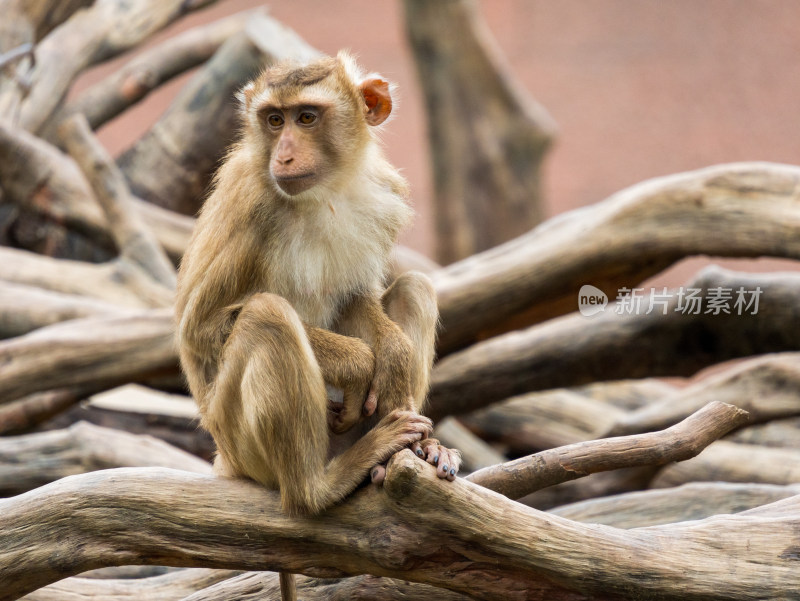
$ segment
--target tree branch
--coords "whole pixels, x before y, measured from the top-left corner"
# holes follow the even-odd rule
[[[604,526],[580,524],[535,511],[466,481],[438,481],[434,468],[405,450],[390,463],[384,488],[368,487],[355,494],[351,500],[318,517],[289,519],[279,509],[278,495],[253,484],[157,468],[111,470],[70,477],[0,503],[0,574],[7,585],[0,592],[0,600],[6,601],[64,577],[105,565],[158,564],[256,570],[284,570],[331,577],[369,573],[441,586],[482,599],[551,599],[569,589],[616,598],[635,596],[657,599],[703,600],[785,598],[797,592],[796,566],[797,530],[800,526],[800,495],[784,501],[778,515],[718,516],[699,522],[625,531]]]
[[[519,499],[540,489],[595,473],[631,467],[661,465],[694,457],[710,444],[748,421],[748,413],[733,406],[719,402],[712,402],[681,422],[663,431],[637,435],[584,442],[548,450],[499,465],[484,468],[467,476],[468,480],[513,499]]]

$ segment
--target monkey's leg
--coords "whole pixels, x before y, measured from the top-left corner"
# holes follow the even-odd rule
[[[412,389],[416,406],[422,411],[427,395],[435,351],[436,328],[438,323],[438,310],[435,291],[428,277],[418,272],[409,272],[402,275],[388,288],[383,297],[383,305],[387,314],[403,331],[410,338],[414,351],[414,365],[412,371]],[[441,445],[438,440],[431,438],[414,444],[411,448],[416,454],[437,467],[437,476],[453,481],[458,471],[461,461],[460,453],[454,449],[449,449]],[[382,475],[379,469],[378,478]]]
[[[345,497],[365,478],[372,466],[387,459],[393,453],[419,440],[430,431],[430,421],[414,413],[396,412],[382,420],[376,428],[345,453],[326,464],[329,443],[326,393],[323,378],[300,319],[287,301],[275,295],[260,294],[251,298],[243,307],[224,348],[218,377],[203,420],[219,447],[219,471],[225,475],[246,476],[270,488],[280,488],[283,508],[290,514],[317,513]]]

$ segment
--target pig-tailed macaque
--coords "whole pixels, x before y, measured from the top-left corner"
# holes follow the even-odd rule
[[[219,475],[248,478],[280,492],[283,509],[291,514],[320,512],[350,494],[369,474],[377,482],[385,476],[381,463],[406,446],[437,467],[438,477],[453,480],[459,468],[458,454],[430,438],[431,421],[419,414],[428,389],[438,315],[434,291],[427,277],[417,273],[405,273],[386,289],[383,284],[391,249],[411,215],[406,182],[384,157],[375,133],[393,109],[389,84],[377,75],[364,76],[347,54],[301,66],[282,64],[269,68],[240,92],[244,132],[220,168],[181,266],[176,310],[181,361],[203,421],[219,447],[214,468]],[[338,390],[344,397],[338,402],[329,400],[329,390]]]

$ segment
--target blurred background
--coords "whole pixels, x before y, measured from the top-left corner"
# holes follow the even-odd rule
[[[487,0],[477,4],[511,72],[526,93],[545,107],[558,126],[555,142],[544,161],[542,185],[545,217],[598,201],[623,188],[646,179],[724,162],[759,159],[800,165],[800,120],[797,113],[800,79],[800,5],[790,0],[673,0],[665,3],[659,0]],[[338,0],[334,11],[325,0],[279,0],[268,4],[269,12],[323,52],[334,54],[343,47],[356,52],[366,69],[378,71],[399,85],[401,101],[395,118],[387,125],[384,136],[389,157],[409,178],[418,219],[402,241],[432,258],[435,254],[435,227],[431,210],[432,182],[423,100],[404,28],[402,3],[392,1]],[[155,122],[192,73],[188,73],[168,83],[99,131],[101,140],[115,155],[123,151]],[[143,49],[190,27],[264,3],[258,0],[226,0],[191,15],[152,39]],[[680,285],[705,262],[697,258],[685,261],[658,277],[657,283]],[[118,69],[131,56],[127,55],[84,74],[72,94]],[[788,260],[721,261],[745,270],[791,268]]]

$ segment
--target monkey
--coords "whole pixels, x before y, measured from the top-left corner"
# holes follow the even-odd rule
[[[217,172],[180,266],[176,299],[177,336],[181,365],[200,412],[202,426],[210,432],[218,448],[213,467],[220,476],[248,478],[280,493],[282,507],[289,515],[316,514],[342,500],[368,477],[380,484],[385,474],[382,464],[394,453],[408,447],[437,468],[437,476],[453,481],[459,469],[459,453],[430,438],[433,423],[420,413],[427,394],[434,353],[438,311],[433,286],[426,276],[410,271],[384,287],[390,250],[411,218],[408,183],[385,157],[377,133],[392,111],[392,86],[378,74],[365,75],[350,55],[342,52],[306,64],[280,63],[267,68],[238,94],[242,124],[241,138],[232,145]],[[328,390],[341,391],[342,401],[329,400]]]

